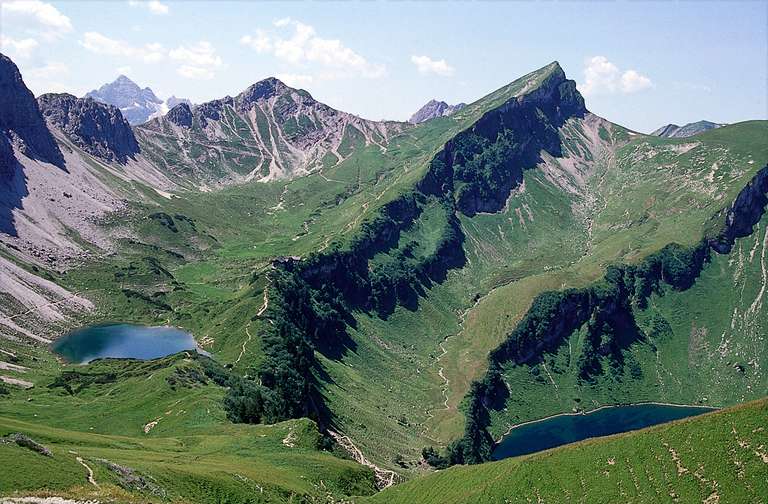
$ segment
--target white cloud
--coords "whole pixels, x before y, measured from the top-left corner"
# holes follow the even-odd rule
[[[0,48],[3,52],[11,54],[17,58],[28,58],[34,50],[40,45],[34,38],[15,39],[7,36],[0,35]]]
[[[215,70],[223,65],[221,57],[217,55],[214,47],[208,41],[201,41],[196,44],[191,46],[180,46],[170,51],[168,57],[183,64],[176,70],[181,76],[192,79],[209,79],[213,78],[215,74]]]
[[[411,55],[411,62],[416,66],[419,73],[425,75],[432,74],[445,77],[452,76],[455,72],[455,68],[448,64],[445,59],[436,60],[424,55]]]
[[[0,2],[0,15],[4,18],[13,20],[15,26],[23,25],[32,32],[37,33],[47,39],[51,39],[72,31],[72,25],[69,18],[52,5],[38,0],[14,0]]]
[[[648,89],[654,86],[650,78],[632,69],[623,72],[604,56],[595,56],[586,60],[584,71],[584,82],[578,85],[580,92],[585,96],[601,94],[611,94],[619,92],[629,94]]]
[[[312,84],[315,78],[311,75],[302,74],[284,73],[280,73],[275,76],[289,86],[298,88]]]
[[[634,70],[628,70],[621,75],[621,90],[625,93],[632,93],[653,87],[653,85],[650,79]]]
[[[277,27],[283,27],[288,25],[291,24],[291,20],[292,21],[290,17],[286,17],[274,21],[273,24]]]
[[[248,35],[242,36],[239,42],[261,53],[270,53],[283,62],[293,66],[304,67],[313,65],[322,70],[323,78],[333,78],[349,76],[357,76],[367,78],[375,78],[382,77],[386,72],[384,65],[370,62],[364,57],[337,39],[326,39],[318,36],[315,28],[310,25],[288,18],[283,18],[273,22],[274,27],[283,32],[292,28],[292,32],[287,37],[278,33],[268,33],[263,30],[257,30],[254,36]]]
[[[269,36],[261,29],[257,29],[255,35],[256,36],[246,35],[240,38],[240,44],[250,47],[259,53],[270,52],[273,48],[272,42]]]
[[[37,95],[44,93],[57,92],[69,92],[76,95],[80,95],[79,91],[64,83],[59,79],[68,77],[70,70],[67,64],[60,62],[47,62],[45,65],[33,68],[25,69],[23,77],[26,85],[30,89]]]
[[[86,32],[83,36],[79,43],[85,49],[97,54],[123,57],[142,60],[146,63],[156,63],[165,59],[165,52],[161,44],[155,43],[146,44],[141,47],[133,46],[124,41],[110,38],[97,32]]]
[[[132,67],[130,66],[121,66],[116,68],[116,73],[120,75],[126,75],[132,72]]]
[[[69,67],[65,63],[59,62],[48,62],[46,65],[29,70],[25,73],[29,78],[36,79],[48,79],[61,76],[69,73]]]
[[[141,46],[134,46],[124,41],[110,38],[97,32],[86,32],[80,41],[80,45],[93,53],[137,60],[150,64],[160,62],[168,58],[178,63],[177,72],[181,76],[192,79],[210,79],[214,77],[216,69],[223,66],[222,58],[217,55],[214,47],[208,41],[202,41],[188,46],[182,45],[170,50],[165,49],[161,43],[148,43]]]
[[[140,7],[145,8],[153,14],[160,15],[164,15],[169,13],[169,5],[164,4],[157,0],[151,0],[147,1],[141,0],[129,0],[128,4],[132,7]]]

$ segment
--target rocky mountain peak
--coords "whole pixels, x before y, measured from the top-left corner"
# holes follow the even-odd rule
[[[11,59],[4,55],[0,54],[0,171],[8,175],[15,160],[12,146],[15,145],[21,153],[28,157],[51,163],[59,167],[64,167],[64,159],[54,139],[46,125],[33,94],[26,86],[18,69]]]
[[[70,94],[50,94],[41,95],[38,99],[39,106],[43,116],[50,127],[60,130],[67,138],[84,151],[108,161],[126,162],[127,158],[139,152],[139,147],[130,126],[119,110],[114,106],[98,102],[90,98],[78,98]]]
[[[138,88],[138,84],[137,86],[131,79],[126,76],[122,74],[118,76],[114,82],[116,84],[127,86],[130,86]]]
[[[688,137],[713,129],[725,126],[725,124],[717,123],[705,120],[689,123],[681,127],[675,124],[668,124],[659,128],[651,133],[650,135],[668,138],[683,138]]]
[[[198,150],[195,157],[187,156],[174,167],[188,180],[193,173],[207,184],[221,185],[253,180],[269,180],[294,177],[340,163],[358,149],[368,145],[386,146],[390,136],[406,127],[402,123],[370,121],[335,109],[314,99],[307,91],[290,87],[276,78],[267,78],[251,85],[233,98],[228,96],[192,106],[179,104],[162,117],[155,118],[135,130],[144,153],[165,152],[178,148],[164,140],[166,135],[173,135],[191,143],[204,143],[205,147]],[[220,171],[212,178],[213,168]]]
[[[191,108],[189,104],[185,102],[181,102],[172,108],[165,116],[169,121],[178,126],[189,128],[193,125],[193,117]]]
[[[236,104],[243,109],[247,109],[252,104],[258,101],[266,100],[293,90],[277,78],[271,77],[257,82],[248,87],[235,98]]]
[[[185,98],[179,98],[173,95],[171,95],[165,102],[169,110],[174,108],[177,104],[185,103],[191,106],[192,104],[190,100]]]
[[[437,117],[448,116],[465,107],[466,103],[459,103],[454,105],[450,105],[443,101],[432,99],[423,106],[415,113],[410,118],[408,122],[413,124],[417,124]]]
[[[163,100],[159,99],[149,87],[142,88],[129,78],[124,75],[119,75],[116,80],[86,94],[86,97],[117,107],[131,125],[143,124],[153,116],[163,112]]]

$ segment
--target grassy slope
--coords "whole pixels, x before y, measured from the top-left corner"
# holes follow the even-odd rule
[[[596,198],[586,204],[586,214],[571,210],[579,197],[565,198],[541,173],[527,172],[525,193],[512,198],[508,213],[464,219],[465,228],[477,239],[471,239],[468,254],[473,264],[449,277],[449,282],[435,290],[432,295],[452,289],[458,292],[474,289],[482,297],[466,314],[459,333],[444,345],[448,352],[439,363],[449,381],[449,409],[439,412],[432,424],[436,435],[444,440],[459,433],[462,423],[457,407],[468,387],[469,382],[483,373],[486,353],[500,343],[526,311],[533,297],[543,291],[586,285],[601,276],[605,266],[615,261],[634,262],[672,241],[690,245],[702,237],[712,215],[729,203],[757,170],[768,160],[768,149],[757,140],[766,132],[767,123],[755,121],[732,126],[715,135],[702,135],[693,140],[670,142],[640,137],[614,150],[586,181],[587,192]],[[513,412],[504,423],[528,420],[571,409],[575,397],[602,402],[608,399],[588,390],[574,394],[567,392],[556,405],[528,400],[524,406],[510,407]],[[529,375],[511,378],[520,396],[539,397],[542,391],[553,397],[552,390],[542,386]],[[652,390],[635,390],[620,397],[624,401],[660,397]],[[737,336],[745,343],[754,339],[756,333],[745,332]],[[531,210],[519,217],[514,209],[525,205]],[[521,243],[515,249],[515,236],[522,236]],[[724,404],[734,404],[735,394]],[[648,363],[656,356],[645,356]],[[686,400],[698,399],[689,395]]]
[[[292,499],[319,499],[369,493],[373,491],[373,475],[367,468],[317,449],[319,434],[310,420],[297,420],[269,426],[232,425],[227,422],[221,404],[223,390],[209,381],[204,384],[193,380],[171,386],[170,378],[182,376],[176,370],[200,369],[197,363],[180,355],[144,362],[98,361],[86,368],[72,367],[68,369],[89,373],[115,373],[118,379],[101,384],[93,384],[72,396],[60,388],[38,387],[0,399],[0,435],[16,432],[24,433],[53,451],[54,457],[48,458],[16,445],[0,443],[0,464],[14,470],[0,472],[0,494],[49,491],[81,498],[121,495],[116,475],[97,460],[104,459],[132,468],[144,476],[153,478],[170,499],[199,502],[222,499],[228,502],[246,502],[255,496],[257,502],[288,502]],[[75,456],[80,456],[95,472],[95,479],[102,487],[101,492],[86,483],[84,468],[77,463]],[[129,501],[160,501],[160,497],[133,492],[122,496]],[[158,423],[146,433],[144,428],[151,420]]]
[[[452,468],[387,490],[363,502],[395,504],[401,503],[440,504],[503,504],[537,502],[583,502],[596,503],[629,502],[636,503],[697,502],[762,503],[768,494],[768,432],[764,429],[768,419],[768,401],[761,400],[726,410],[630,433],[581,442],[529,456],[473,466]]]
[[[539,291],[586,284],[601,274],[604,264],[616,260],[634,260],[666,244],[669,238],[694,241],[718,205],[725,205],[766,156],[758,149],[765,122],[736,125],[701,135],[701,146],[681,154],[676,146],[693,142],[639,137],[622,147],[629,138],[624,129],[606,122],[607,138],[591,173],[581,194],[566,193],[541,171],[526,172],[526,189],[515,194],[505,212],[462,219],[470,264],[427,293],[416,312],[399,307],[387,321],[361,314],[352,335],[357,347],[338,360],[322,360],[330,380],[324,391],[341,427],[372,459],[391,467],[398,453],[415,465],[422,445],[445,442],[461,432],[463,419],[457,407],[471,381],[483,373],[486,353],[510,330]],[[243,373],[259,362],[259,320],[251,320],[263,303],[264,273],[270,259],[279,255],[302,255],[350,238],[361,222],[421,179],[428,162],[447,140],[474,122],[485,110],[498,105],[546,75],[545,71],[526,76],[448,118],[436,119],[392,138],[385,152],[377,146],[357,147],[341,165],[330,164],[320,173],[286,183],[250,184],[212,193],[186,193],[170,200],[148,193],[154,204],[136,205],[129,221],[143,244],[124,243],[124,253],[63,276],[58,280],[99,300],[102,309],[93,319],[175,324],[189,329],[224,363],[237,361],[235,369]],[[71,413],[65,400],[51,397],[52,415],[37,419],[37,404],[14,400],[13,416],[79,430],[90,429],[82,416],[76,425],[65,425]],[[24,375],[45,386],[60,368],[45,350],[18,348],[30,357],[25,363],[34,369]],[[176,234],[146,216],[159,210],[193,218],[196,230],[179,225]],[[130,418],[113,417],[123,433],[153,419],[158,409],[147,404]],[[570,143],[569,151],[583,154],[586,135],[581,124],[570,124],[563,134]],[[514,413],[531,418],[571,408],[564,402]],[[412,234],[428,242],[434,227],[426,214]],[[708,177],[712,162],[719,161],[712,185],[679,184]],[[437,375],[440,367],[448,379],[448,409],[443,409],[443,380]],[[156,258],[173,277],[152,270],[145,257]],[[163,304],[123,295],[121,288],[138,291]],[[166,432],[169,436],[185,433],[192,427],[182,423]],[[717,183],[724,196],[716,201],[708,191]],[[634,186],[633,177],[646,182],[658,180],[657,186]],[[539,392],[531,379],[523,379],[524,389]],[[213,391],[200,399],[212,403],[219,399]],[[496,425],[500,430],[509,419],[499,418]],[[621,214],[624,204],[632,213]],[[105,421],[105,434],[113,427]],[[756,163],[746,165],[750,154]]]
[[[533,373],[530,366],[508,367],[506,378],[513,392],[506,409],[494,417],[494,431],[498,436],[509,425],[578,407],[591,407],[606,403],[658,400],[685,403],[707,402],[721,406],[760,396],[765,388],[763,378],[748,371],[749,379],[734,379],[731,372],[743,348],[761,347],[759,327],[753,325],[728,332],[729,348],[718,348],[735,309],[745,312],[761,288],[760,261],[753,257],[748,266],[755,274],[741,276],[739,286],[746,290],[738,300],[723,291],[722,284],[736,279],[735,256],[716,256],[692,290],[654,298],[650,309],[638,313],[642,330],[649,334],[652,317],[659,312],[673,324],[674,334],[661,341],[641,342],[629,348],[627,366],[620,375],[605,376],[592,385],[578,384],[572,364],[576,362],[581,333],[574,334],[568,344],[544,360]],[[754,122],[737,125],[719,135],[697,137],[704,148],[696,147],[679,156],[659,160],[666,169],[655,168],[650,161],[637,163],[638,153],[659,152],[658,157],[667,154],[657,142],[631,143],[618,152],[619,168],[626,166],[636,172],[655,169],[654,177],[629,177],[618,186],[629,191],[615,192],[594,224],[594,237],[589,245],[593,252],[563,272],[580,274],[583,280],[592,281],[605,264],[613,260],[631,262],[673,241],[684,244],[696,243],[711,225],[710,217],[729,202],[758,168],[764,166],[768,153],[756,138],[766,129],[766,124]],[[493,319],[494,310],[503,308],[503,296],[515,296],[514,285],[498,293],[498,305],[482,312],[486,322]],[[738,248],[755,247],[760,239],[756,234],[738,241]],[[628,369],[636,364],[642,371],[640,378],[630,378]],[[755,307],[753,318],[760,320],[766,317],[761,304]],[[762,352],[752,351],[753,365],[762,361]],[[729,385],[712,391],[712,384],[726,379]],[[566,286],[579,286],[556,272]],[[654,181],[638,187],[633,181],[644,179]],[[621,170],[612,174],[620,181]]]
[[[382,205],[410,189],[423,175],[428,162],[447,140],[476,121],[482,113],[524,89],[528,83],[530,89],[549,72],[550,67],[524,77],[450,118],[442,118],[413,128],[391,139],[385,152],[377,146],[359,146],[343,163],[325,168],[323,172],[289,182],[255,183],[211,193],[184,193],[170,200],[150,193],[146,196],[154,202],[134,206],[129,224],[139,238],[132,241],[123,240],[121,252],[61,277],[59,281],[99,302],[100,311],[91,319],[174,324],[188,329],[224,363],[237,362],[236,369],[244,373],[261,359],[258,337],[261,321],[251,319],[263,304],[264,274],[272,257],[283,255],[304,255],[327,246],[332,240],[344,241],[352,237],[356,228]],[[417,348],[410,345],[416,339],[404,331],[395,343],[402,349],[392,356],[370,337],[385,321],[363,317],[360,333],[354,335],[359,349],[340,361],[325,360],[328,373],[338,386],[330,384],[327,392],[332,409],[339,412],[340,424],[357,440],[362,436],[357,426],[368,425],[376,444],[363,444],[367,453],[383,440],[382,432],[397,432],[398,444],[389,448],[383,458],[408,449],[414,457],[423,443],[419,438],[421,428],[401,422],[403,416],[423,415],[425,406],[439,402],[439,377],[426,373],[413,380],[413,361],[423,360],[438,343],[438,335],[426,328],[423,341]],[[59,365],[45,352],[32,350],[41,361],[33,367],[56,369]],[[149,216],[161,211],[174,218],[176,232]],[[423,215],[424,225],[413,233],[428,233],[436,227]],[[183,215],[194,221],[194,228],[175,216]],[[119,231],[124,222],[106,223]],[[397,397],[408,397],[407,404],[398,404]],[[402,394],[392,386],[400,384],[406,388]],[[46,383],[49,373],[38,381]],[[151,261],[161,264],[161,271]]]

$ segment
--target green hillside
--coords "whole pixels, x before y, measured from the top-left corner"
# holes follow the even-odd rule
[[[176,501],[185,502],[324,502],[347,495],[368,495],[375,490],[372,471],[354,462],[320,448],[326,446],[314,423],[306,419],[261,426],[229,424],[221,404],[225,391],[206,371],[206,360],[181,354],[148,362],[109,360],[97,361],[88,366],[66,367],[48,387],[38,387],[0,400],[0,459],[5,470],[0,478],[0,495],[21,495],[54,493],[75,498],[116,499],[120,502]],[[19,432],[51,451],[50,457],[10,441],[9,436]],[[83,463],[92,469],[95,483],[89,484]]]
[[[153,361],[102,360],[83,367],[63,364],[42,343],[20,334],[2,341],[3,375],[35,386],[0,385],[0,436],[21,433],[53,451],[49,458],[3,436],[0,459],[15,471],[0,471],[0,495],[48,494],[139,502],[346,502],[394,482],[416,479],[372,498],[378,502],[509,502],[582,496],[589,503],[624,495],[641,503],[674,493],[681,501],[763,496],[765,457],[759,424],[767,418],[765,401],[637,434],[586,443],[518,460],[448,470],[420,479],[430,469],[421,456],[428,445],[444,456],[438,466],[488,461],[493,442],[513,425],[554,414],[610,404],[655,401],[727,407],[766,396],[765,306],[768,172],[768,121],[750,121],[718,128],[690,138],[662,138],[637,134],[589,112],[573,81],[554,62],[515,81],[455,113],[412,126],[366,122],[330,109],[295,89],[248,108],[255,85],[242,94],[198,107],[188,130],[166,117],[142,126],[136,133],[145,157],[138,162],[181,184],[172,196],[144,181],[122,178],[121,169],[83,154],[94,178],[125,195],[124,208],[93,224],[112,241],[108,254],[70,230],[90,254],[74,268],[44,270],[4,247],[1,258],[92,301],[96,307],[69,320],[72,326],[113,321],[176,326],[189,330],[213,360],[182,353]],[[322,126],[341,127],[326,155],[301,168],[294,141]],[[34,314],[12,299],[14,324],[37,329]],[[47,326],[45,336],[58,337],[68,323]],[[644,470],[653,453],[663,464]],[[685,470],[674,479],[677,456]],[[98,486],[85,479],[89,467]]]
[[[761,503],[768,494],[766,474],[768,462],[766,424],[768,420],[768,402],[761,400],[722,411],[633,432],[569,445],[533,455],[468,467],[455,467],[394,487],[361,502],[396,504],[400,503],[441,504],[497,504],[539,502],[639,503],[696,502]]]

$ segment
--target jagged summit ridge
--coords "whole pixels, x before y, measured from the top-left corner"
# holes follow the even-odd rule
[[[192,105],[192,103],[189,99],[176,97],[175,95],[171,95],[166,101],[165,103],[167,106],[169,110],[173,108],[177,105],[183,103],[185,103],[189,105]]]
[[[415,124],[421,123],[437,117],[447,116],[466,107],[466,103],[459,103],[454,105],[450,105],[444,101],[439,101],[432,99],[423,106],[409,118],[408,122]]]
[[[51,94],[41,95],[38,100],[41,111],[50,127],[59,129],[69,140],[88,153],[108,161],[117,161],[123,163],[131,156],[139,153],[139,147],[130,126],[119,110],[114,106],[102,103],[90,98],[78,98],[70,94]]]
[[[726,125],[721,123],[716,123],[705,120],[695,122],[686,124],[682,127],[671,123],[661,127],[651,133],[652,136],[656,136],[668,138],[682,138],[689,137],[713,129],[719,128]]]
[[[404,123],[370,121],[335,109],[316,100],[307,91],[291,88],[277,78],[271,77],[252,84],[234,97],[228,96],[197,105],[177,105],[164,117],[156,118],[137,128],[137,136],[145,151],[161,160],[170,156],[178,158],[180,162],[167,167],[189,180],[189,173],[204,185],[224,185],[251,180],[270,180],[282,178],[291,178],[337,164],[350,155],[355,150],[367,145],[376,145],[384,149],[390,136],[408,126]],[[180,149],[180,141],[182,145],[205,145],[206,149],[194,149],[200,153],[192,157]]]
[[[163,112],[163,100],[159,99],[149,87],[142,88],[125,75],[120,75],[115,81],[103,85],[97,90],[92,90],[84,96],[117,107],[132,126],[144,123],[153,116]]]

